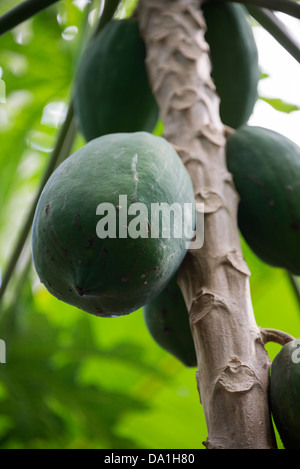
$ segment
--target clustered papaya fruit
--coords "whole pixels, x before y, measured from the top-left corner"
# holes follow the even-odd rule
[[[149,83],[145,63],[146,53],[145,44],[140,36],[137,18],[127,18],[120,20],[111,20],[90,43],[82,57],[75,80],[74,91],[74,108],[81,131],[87,141],[105,134],[120,132],[153,131],[158,119],[159,111]],[[257,89],[259,74],[257,48],[244,6],[236,4],[212,2],[202,7],[207,26],[206,38],[210,47],[212,66],[212,74],[220,100],[220,116],[224,124],[236,128],[248,120],[253,110],[257,97]]]
[[[176,280],[176,273],[186,252],[186,239],[139,237],[107,236],[103,238],[96,235],[97,207],[103,203],[114,206],[117,226],[124,217],[125,207],[120,205],[118,197],[122,193],[136,208],[140,202],[150,209],[152,203],[194,203],[192,183],[179,157],[168,142],[151,134],[159,118],[159,110],[151,90],[145,65],[146,52],[136,17],[110,21],[90,43],[82,57],[74,85],[74,109],[81,131],[88,143],[65,161],[51,176],[41,196],[33,222],[32,239],[33,260],[41,281],[54,296],[89,313],[105,317],[124,315],[144,306],[144,318],[150,333],[157,343],[188,366],[196,366],[196,356],[185,304]],[[282,136],[266,129],[244,125],[248,120],[256,103],[259,74],[257,48],[244,6],[238,4],[211,2],[202,6],[207,26],[206,38],[210,48],[213,78],[220,98],[220,116],[223,123],[238,130],[228,139],[226,150],[228,167],[241,198],[238,214],[239,227],[248,244],[260,258],[272,265],[286,268],[295,274],[300,274],[299,236],[300,230],[300,214],[297,205],[298,194],[299,148]],[[151,232],[148,217],[138,221]],[[127,221],[120,230],[128,230]]]
[[[235,131],[228,139],[226,147],[226,157],[228,167],[232,174],[235,185],[240,197],[240,201],[238,209],[238,225],[242,234],[252,250],[259,258],[270,265],[286,269],[295,275],[300,275],[300,207],[299,203],[300,195],[300,149],[296,144],[277,132],[261,127],[244,125]],[[174,281],[170,286],[174,300],[174,322],[169,314],[164,316],[164,304],[168,305],[171,301],[167,290],[163,291],[158,299],[150,302],[146,307],[147,324],[150,332],[161,346],[177,357],[184,357],[187,350],[193,351],[193,340],[187,324],[188,313],[185,304],[181,299],[181,292],[179,286]],[[169,330],[169,334],[165,334],[163,330],[164,324],[168,328],[172,325],[173,331]],[[181,342],[177,340],[181,330]],[[152,314],[153,322],[149,321]]]
[[[286,449],[300,449],[300,385],[300,352],[299,354],[300,339],[295,339],[283,346],[280,351],[275,357],[271,365],[270,388],[270,405],[275,425],[277,429],[283,444]]]
[[[189,241],[187,233],[193,229],[194,192],[190,176],[172,146],[163,138],[144,132],[106,135],[93,140],[85,145],[63,162],[53,173],[45,186],[38,203],[32,227],[32,250],[34,265],[41,281],[55,297],[92,314],[105,317],[124,315],[136,310],[148,302],[163,289],[174,274],[186,253]],[[170,212],[154,211],[153,207],[163,203],[171,207],[175,202],[185,214],[181,219],[170,217]],[[182,236],[178,236],[173,225],[179,221],[182,225]],[[191,209],[188,216],[184,208],[186,202]],[[169,231],[165,236],[163,231],[169,222]]]

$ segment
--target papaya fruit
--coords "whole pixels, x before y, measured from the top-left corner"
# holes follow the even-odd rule
[[[235,131],[227,140],[226,151],[227,165],[229,170],[232,174],[234,183],[240,198],[238,209],[238,226],[245,240],[252,250],[258,257],[269,265],[286,269],[295,275],[300,275],[300,203],[300,149],[294,142],[277,132],[261,127],[244,125]]]
[[[121,20],[110,20],[88,45],[81,59],[74,84],[74,112],[77,119],[79,128],[87,141],[105,134],[142,131],[152,132],[158,120],[158,108],[149,85],[145,64],[145,45],[139,34],[137,19],[129,18]]]
[[[105,134],[122,132],[153,131],[159,116],[159,110],[151,89],[145,64],[146,54],[145,44],[139,33],[139,27],[137,18],[128,18],[120,20],[111,20],[88,45],[81,58],[74,83],[74,110],[81,132],[87,141]],[[259,75],[257,50],[251,27],[247,19],[246,9],[242,5],[215,2],[203,5],[203,10],[207,25],[206,38],[210,47],[212,63],[212,74],[220,100],[220,116],[224,124],[235,128],[247,121],[252,112],[257,96],[257,87]]]
[[[175,357],[187,367],[197,367],[197,361],[194,344],[190,328],[188,313],[184,299],[180,289],[177,283],[177,272],[163,291],[146,305],[143,307],[143,316],[147,329],[154,340],[159,346]]]
[[[280,351],[275,357],[271,365],[270,388],[270,406],[275,425],[277,429],[283,444],[286,449],[300,449],[300,352],[300,339],[295,339],[283,346]]]
[[[145,305],[165,287],[180,265],[191,240],[195,221],[194,211],[195,207],[193,186],[189,175],[173,147],[163,138],[144,132],[105,135],[89,142],[60,164],[47,181],[37,205],[32,228],[32,255],[36,271],[41,281],[52,295],[61,300],[94,315],[109,317],[128,314]],[[162,204],[171,210],[159,210]],[[172,210],[180,207],[174,217]],[[184,204],[189,204],[188,211]]]
[[[223,123],[233,128],[237,128],[248,121],[257,99],[257,90],[260,73],[259,74],[258,53],[256,43],[248,17],[247,11],[244,5],[228,2],[208,2],[203,4],[202,8],[207,27],[205,38],[209,44],[212,68],[211,75],[214,81],[220,100],[220,116]]]

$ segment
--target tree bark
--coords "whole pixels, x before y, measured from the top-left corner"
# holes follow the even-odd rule
[[[209,47],[205,39],[206,26],[198,0],[140,0],[137,12],[140,24],[140,30],[146,44],[149,81],[159,106],[164,126],[164,137],[174,146],[190,174],[193,183],[196,202],[204,203],[204,243],[201,249],[189,249],[179,275],[178,281],[186,302],[198,360],[197,385],[207,424],[208,436],[204,446],[211,449],[269,449],[277,447],[269,412],[268,395],[270,362],[253,311],[249,283],[250,272],[242,254],[237,223],[238,196],[231,175],[226,168],[225,147],[225,130],[219,115],[219,101],[211,75]]]

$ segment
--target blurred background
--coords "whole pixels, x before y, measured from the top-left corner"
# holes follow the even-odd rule
[[[0,315],[0,337],[6,343],[6,363],[0,363],[0,448],[97,448],[204,449],[202,443],[207,437],[206,426],[196,387],[195,369],[188,369],[156,345],[145,327],[141,310],[125,317],[106,319],[91,316],[51,297],[39,282],[30,260],[30,246],[27,242],[1,304]],[[63,0],[0,37],[0,72],[2,96],[5,85],[5,99],[0,100],[0,267],[3,275],[56,143],[58,134],[65,119],[78,60],[85,43],[101,12],[101,1]],[[299,64],[267,33],[253,21],[259,52],[262,75],[259,98],[251,122],[280,131],[299,144],[300,104],[299,88],[300,78]],[[294,284],[285,271],[269,267],[258,260],[242,240],[244,255],[251,271],[251,290],[256,319],[259,326],[284,330],[296,337],[300,337],[300,306],[296,280]],[[130,16],[136,1],[124,0],[118,11],[118,17]],[[1,0],[0,15],[21,2]],[[267,344],[271,360],[281,347],[275,344]],[[76,134],[72,152],[84,144],[80,135]]]

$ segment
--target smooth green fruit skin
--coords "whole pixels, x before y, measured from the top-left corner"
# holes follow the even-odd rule
[[[183,213],[183,204],[190,203],[194,211],[194,194],[191,179],[179,157],[172,147],[165,139],[143,132],[124,134],[116,134],[103,136],[88,143],[62,163],[50,177],[40,197],[33,222],[32,237],[32,251],[35,268],[42,283],[55,297],[92,314],[105,317],[124,315],[136,310],[148,302],[164,288],[181,263],[189,243],[182,226],[183,237],[173,236],[172,224],[169,238],[161,235],[155,238],[151,236],[151,203],[180,204]],[[145,225],[150,230],[147,237],[119,237],[119,221],[121,216],[120,226],[124,227],[124,216],[131,207],[137,207],[137,203],[145,204],[149,213],[141,220],[139,230]],[[96,214],[97,206],[102,203],[111,203],[116,209],[116,238],[109,236],[103,239],[97,236],[96,227],[103,217]],[[126,195],[128,208],[119,206],[119,195]],[[128,215],[127,226],[139,216],[138,210],[136,215]],[[190,223],[193,229],[193,221],[183,217],[182,222]]]
[[[259,74],[258,53],[256,43],[248,17],[247,10],[243,5],[227,2],[210,2],[203,5],[203,11],[207,26],[206,39],[209,45],[212,65],[212,77],[215,83],[217,92],[220,98],[220,116],[223,123],[232,128],[236,128],[247,122],[253,111],[257,98],[257,90],[260,73]]]
[[[194,344],[190,328],[188,313],[181,291],[177,283],[177,272],[170,281],[165,289],[155,298],[151,302],[144,306],[143,311],[144,320],[148,330],[155,341],[158,345],[183,363],[186,367],[197,367],[197,361]]]
[[[149,85],[145,64],[145,45],[139,34],[138,23],[136,19],[111,20],[89,44],[81,59],[74,85],[74,111],[77,118],[79,127],[87,142],[104,134],[143,131],[152,132],[158,120],[158,108]]]
[[[295,339],[282,347],[280,351],[275,357],[271,366],[270,389],[270,399],[271,409],[276,427],[278,431],[283,444],[286,449],[300,449],[300,362],[298,362],[300,357],[299,349],[300,343],[299,339]]]
[[[293,142],[277,132],[260,127],[244,125],[227,139],[226,153],[228,169],[232,173],[235,186],[240,196],[240,201],[238,209],[238,225],[243,236],[250,247],[261,260],[273,266],[283,268],[296,275],[300,275],[300,166],[300,148]]]

